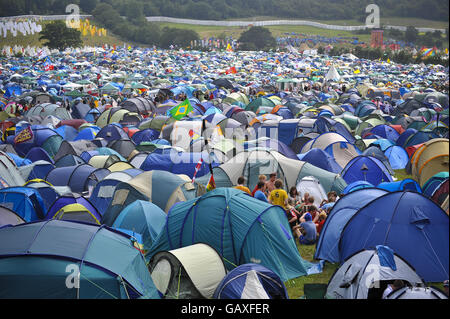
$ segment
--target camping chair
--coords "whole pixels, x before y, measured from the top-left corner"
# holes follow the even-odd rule
[[[304,284],[304,298],[307,299],[325,299],[325,297],[327,289],[327,284]]]

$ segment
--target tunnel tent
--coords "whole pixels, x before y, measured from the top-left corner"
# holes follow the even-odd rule
[[[44,221],[0,228],[0,242],[14,243],[14,245],[1,245],[0,250],[0,298],[91,299],[95,298],[126,299],[146,298],[159,299],[159,295],[153,283],[142,254],[135,248],[133,240],[130,236],[108,227],[78,222],[55,220]],[[80,273],[80,285],[71,289],[67,289],[67,270],[70,265],[76,266]]]

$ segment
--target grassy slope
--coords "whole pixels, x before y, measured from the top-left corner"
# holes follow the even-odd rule
[[[322,273],[308,276],[299,277],[289,281],[285,282],[289,297],[292,299],[297,299],[303,296],[304,294],[303,288],[304,284],[314,283],[318,283],[327,284],[331,278],[333,274],[338,267],[338,264],[331,264],[326,262]],[[319,262],[313,259],[314,254],[315,250],[315,246],[304,246],[296,245],[299,249],[300,254],[302,258],[311,262]],[[407,174],[406,170],[395,170],[395,176],[398,180],[402,180],[408,178],[412,178],[412,176]],[[430,283],[429,286],[435,286],[443,291],[443,283]]]

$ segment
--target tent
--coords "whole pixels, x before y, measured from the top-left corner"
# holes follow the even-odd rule
[[[52,217],[54,219],[63,220],[80,221],[88,223],[98,224],[99,226],[101,220],[100,216],[96,216],[88,209],[84,206],[80,204],[76,203],[74,204],[69,204],[64,206],[57,211]]]
[[[163,229],[166,221],[166,213],[153,203],[146,201],[138,200],[123,208],[123,209],[115,219],[112,225],[107,225],[120,230],[125,229],[142,235],[142,241],[144,253],[149,250],[156,238]]]
[[[255,150],[241,152],[227,162],[217,167],[213,168],[214,179],[216,183],[217,187],[231,187],[237,183],[237,179],[243,175],[246,179],[247,185],[251,190],[257,185],[259,174],[265,174],[268,178],[271,173],[276,172],[278,177],[283,181],[283,185],[288,189],[295,187],[302,178],[306,176],[312,176],[318,179],[326,192],[333,190],[339,193],[345,188],[346,184],[341,177],[336,174],[329,172],[305,162],[289,159],[277,152],[257,149]],[[211,174],[195,179],[206,186]]]
[[[433,139],[425,143],[420,147],[417,150],[411,158],[411,162],[412,174],[422,187],[431,177],[432,177],[436,174],[444,171],[448,171],[449,157],[449,140],[440,138],[438,139]]]
[[[306,176],[301,179],[298,183],[296,187],[298,192],[301,195],[302,199],[305,193],[309,193],[310,196],[314,197],[314,204],[316,207],[320,207],[322,202],[324,199],[328,199],[327,194],[321,185],[318,179],[317,179],[312,176]]]
[[[168,172],[156,170],[142,173],[126,182],[121,182],[115,187],[112,201],[103,216],[102,223],[107,224],[112,224],[118,214],[122,211],[123,207],[128,205],[136,200],[144,200],[149,201],[155,204],[164,211],[167,212],[175,203],[188,200],[204,194],[206,191],[205,187],[196,181],[193,183],[187,176],[177,175]]]
[[[358,210],[346,224],[342,232],[339,242],[340,262],[357,251],[378,245],[387,245],[393,249],[415,268],[418,275],[428,282],[444,281],[449,275],[449,242],[442,238],[448,238],[449,228],[449,217],[439,206],[429,199],[416,192],[405,191],[388,193],[370,202]],[[355,238],[360,239],[355,242]]]
[[[343,168],[338,164],[334,158],[323,150],[318,148],[314,148],[303,154],[298,154],[297,157],[300,161],[303,161],[320,168],[333,173],[340,174]]]
[[[134,246],[130,237],[107,227],[68,221],[51,220],[8,227],[0,228],[0,243],[14,243],[14,245],[0,245],[0,298],[77,299],[110,298],[110,299],[159,298],[159,294],[155,288],[142,255]]]
[[[420,193],[422,193],[422,191],[419,184],[414,180],[408,178],[403,180],[392,182],[384,182],[377,185],[377,188],[383,189],[391,192],[398,191],[404,191],[408,190]]]
[[[387,194],[388,192],[384,190],[373,188],[363,188],[352,192],[339,199],[332,208],[322,228],[321,235],[318,240],[314,257],[315,259],[324,260],[331,262],[337,262],[340,260],[339,253],[339,240],[342,234],[343,229],[348,222],[362,207],[383,195]]]
[[[342,265],[338,268],[329,281],[327,289],[327,294],[328,298],[341,299],[381,299],[381,296],[388,283],[398,280],[406,281],[410,286],[423,283],[422,279],[417,275],[413,267],[409,264],[400,256],[392,251],[389,247],[383,246],[376,246],[376,249],[364,250],[359,251],[348,257]]]
[[[413,300],[422,299],[448,299],[447,295],[438,289],[434,287],[404,287],[390,293],[387,297],[387,299],[415,299]]]
[[[87,164],[79,164],[79,165],[56,168],[50,171],[46,176],[45,180],[56,186],[69,186],[73,192],[78,193],[82,193],[91,191],[97,182],[110,173],[107,169],[98,169],[91,166]]]
[[[288,299],[288,295],[284,284],[278,276],[273,272],[265,267],[258,264],[251,263],[238,266],[229,272],[222,280],[218,287],[217,287],[213,297],[215,299]]]
[[[16,225],[20,224],[25,223],[25,220],[18,215],[13,211],[8,208],[5,207],[0,205],[0,228],[6,225]]]
[[[356,181],[347,185],[347,187],[343,190],[341,194],[345,195],[360,189],[368,188],[372,188],[376,187],[372,184],[368,182],[364,181]]]
[[[225,262],[228,270],[245,263],[258,263],[272,270],[284,281],[305,275],[313,265],[301,258],[298,251],[283,209],[258,200],[237,189],[227,188],[218,188],[207,193],[201,197],[178,203],[172,207],[168,214],[165,229],[158,237],[151,249],[146,255],[146,259],[150,259],[158,252],[180,248],[199,243],[206,243],[215,248]]]
[[[354,158],[349,162],[341,173],[343,179],[349,184],[356,181],[365,181],[370,183],[374,185],[377,185],[383,182],[392,182],[393,180],[385,165],[375,157],[361,155]]]
[[[89,199],[93,205],[98,211],[102,216],[106,211],[113,198],[115,188],[119,183],[128,181],[140,174],[144,171],[137,169],[128,169],[123,171],[117,172],[112,172],[97,183],[90,196]]]
[[[161,251],[154,255],[150,261],[148,267],[156,287],[162,294],[165,299],[212,299],[214,291],[226,274],[225,266],[220,256],[213,247],[203,243],[198,243],[189,246],[168,251]]]
[[[43,200],[41,196],[37,190],[32,188],[26,187],[10,187],[6,188],[0,189],[0,205],[9,209],[15,212],[16,214],[27,222],[42,220],[44,216],[46,208]]]

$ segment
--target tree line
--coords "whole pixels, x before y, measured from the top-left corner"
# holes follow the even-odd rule
[[[371,0],[279,0],[275,1],[271,0],[1,0],[0,5],[0,16],[35,14],[65,14],[65,9],[68,4],[78,4],[84,13],[91,14],[99,3],[109,4],[122,16],[139,15],[154,16],[158,15],[181,18],[203,19],[216,20],[222,19],[245,18],[257,16],[277,17],[281,18],[334,20],[355,19],[364,22],[368,14],[365,11],[366,6],[374,2]],[[440,0],[377,0],[376,4],[380,7],[380,15],[386,18],[393,17],[416,18],[444,21],[448,21],[449,2]]]

